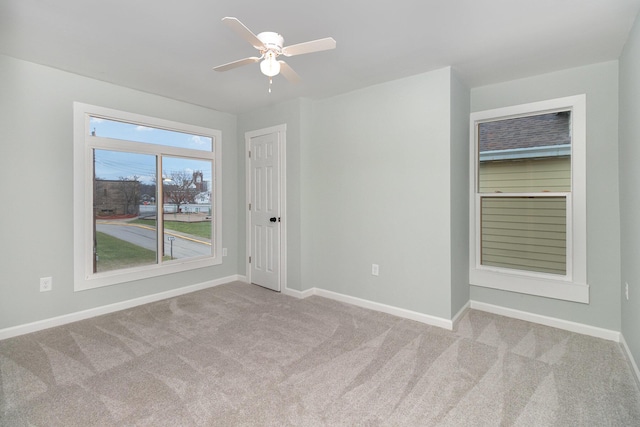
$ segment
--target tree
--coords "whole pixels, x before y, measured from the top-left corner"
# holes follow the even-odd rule
[[[122,199],[124,203],[124,214],[138,214],[140,195],[140,184],[138,176],[134,175],[133,177],[119,177],[118,188],[122,196]]]
[[[152,183],[145,183],[141,182],[140,185],[141,201],[148,202],[155,202],[156,198],[156,181],[155,176],[152,180]]]
[[[164,199],[166,203],[171,203],[177,205],[195,203],[195,198],[198,192],[194,182],[194,174],[190,174],[185,171],[177,171],[175,172],[171,172],[169,175],[165,174],[163,189],[164,193]]]

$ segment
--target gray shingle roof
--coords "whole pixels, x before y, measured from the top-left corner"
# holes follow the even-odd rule
[[[524,148],[541,147],[570,144],[570,111],[557,113],[552,113],[481,123],[479,127],[480,152]]]

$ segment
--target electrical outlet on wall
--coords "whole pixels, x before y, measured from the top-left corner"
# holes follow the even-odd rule
[[[44,278],[40,278],[40,292],[44,292],[51,291],[52,289],[52,277],[42,277]]]
[[[377,264],[372,264],[372,270],[371,274],[375,276],[378,276],[379,274],[379,265]]]
[[[629,286],[628,282],[625,282],[625,292],[626,300],[629,300]]]

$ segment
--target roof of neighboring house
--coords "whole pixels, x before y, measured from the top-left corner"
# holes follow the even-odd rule
[[[570,125],[570,111],[515,118],[481,123],[479,126],[480,152],[520,149],[571,144]]]

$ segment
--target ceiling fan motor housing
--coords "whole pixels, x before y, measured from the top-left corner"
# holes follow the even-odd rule
[[[256,37],[265,45],[266,49],[262,53],[269,51],[273,51],[278,55],[282,54],[282,50],[284,43],[284,39],[280,34],[273,32],[261,32]]]

